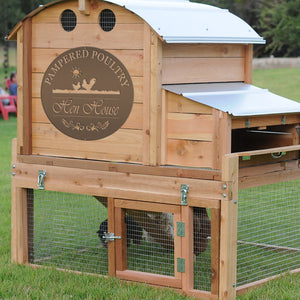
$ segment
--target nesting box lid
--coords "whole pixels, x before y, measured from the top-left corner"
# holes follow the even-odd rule
[[[120,5],[140,16],[142,18],[168,43],[237,43],[264,44],[265,40],[256,33],[248,24],[238,17],[231,13],[226,9],[222,9],[208,5],[191,2],[187,0],[109,0],[108,2]]]
[[[300,112],[300,103],[291,100],[277,95],[266,89],[262,89],[249,84],[239,82],[237,83],[220,83],[198,84],[187,84],[165,85],[162,87],[167,90],[183,96],[199,103],[204,104],[235,116],[246,116],[263,115],[292,113],[296,113]]]

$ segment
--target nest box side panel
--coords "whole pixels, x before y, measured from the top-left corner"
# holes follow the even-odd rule
[[[162,149],[165,149],[165,164],[170,165],[175,165],[206,168],[221,169],[221,158],[226,153],[230,153],[230,126],[231,122],[228,115],[210,107],[190,100],[182,96],[170,92],[166,92],[166,123],[165,130],[166,132],[164,141],[165,145]]]
[[[246,81],[245,75],[249,72],[244,70],[250,63],[246,64],[246,59],[248,62],[248,53],[245,49],[249,47],[248,45],[230,44],[164,44],[163,51],[163,61],[162,80],[163,84],[188,83],[221,82]]]
[[[148,127],[145,105],[149,106],[149,98],[146,94],[150,79],[150,75],[145,74],[145,69],[150,66],[149,51],[151,36],[149,26],[140,18],[122,7],[105,2],[97,1],[90,2],[89,15],[82,14],[78,9],[78,1],[65,1],[52,6],[40,12],[32,18],[32,154],[91,159],[143,163],[148,155],[143,144],[146,138],[144,133]],[[128,83],[125,74],[131,79],[133,90],[133,98],[130,112],[126,120],[115,132],[101,139],[85,140],[72,137],[63,133],[54,126],[45,110],[42,98],[41,86],[52,82],[51,76],[59,73],[64,66],[71,66],[70,72],[66,74],[66,81],[69,80],[68,86],[63,89],[73,89],[71,84],[82,93],[95,88],[101,77],[92,88],[87,87],[92,83],[93,75],[85,75],[86,71],[78,58],[85,53],[89,58],[93,57],[96,63],[109,64],[109,67],[119,81],[119,86],[124,87]],[[66,11],[71,11],[75,15],[76,25],[72,28],[63,29],[61,16]],[[102,28],[100,15],[103,11],[112,12],[115,17],[115,23],[112,29],[106,27]],[[68,102],[64,102],[64,113],[77,113],[84,108],[81,104],[67,107]],[[67,126],[74,126],[74,131],[82,129],[79,118],[77,122],[66,121]],[[94,131],[102,131],[108,123],[92,127]],[[102,88],[102,92],[109,92],[106,88]],[[118,63],[124,68],[124,72],[119,67]],[[55,90],[62,91],[61,86]],[[49,71],[50,78],[46,79]]]

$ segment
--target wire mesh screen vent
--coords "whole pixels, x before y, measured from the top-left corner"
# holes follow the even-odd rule
[[[116,22],[116,18],[114,12],[109,9],[105,9],[101,11],[100,16],[99,22],[101,29],[107,32],[111,31],[114,27]]]
[[[68,10],[64,10],[61,16],[61,23],[64,30],[68,32],[73,31],[77,24],[77,18],[75,13],[71,10],[67,9]]]
[[[237,263],[237,282],[238,286],[253,282],[289,271],[300,268],[300,224],[299,220],[300,212],[300,180],[289,181],[245,189],[239,191],[238,224],[238,240]]]
[[[91,273],[106,275],[108,274],[108,253],[107,248],[103,247],[97,233],[100,224],[103,219],[107,219],[107,210],[101,203],[91,196],[66,193],[48,191],[28,190],[28,205],[27,209],[28,223],[28,239],[29,261],[34,264],[50,266],[77,271]]]

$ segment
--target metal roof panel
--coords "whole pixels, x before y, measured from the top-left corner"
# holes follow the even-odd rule
[[[262,44],[266,41],[261,37],[244,21],[227,10],[214,7],[209,5],[196,3],[185,0],[164,0],[160,1],[156,0],[109,0],[108,2],[120,5],[135,13],[145,20],[167,43],[255,43]]]
[[[175,93],[202,104],[204,104],[235,116],[243,116],[264,115],[290,113],[300,113],[300,103],[277,95],[266,89],[262,89],[249,84],[241,83],[212,83],[210,84],[197,84],[163,85],[164,89]]]

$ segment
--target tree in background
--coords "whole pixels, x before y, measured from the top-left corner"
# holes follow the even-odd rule
[[[9,34],[16,24],[20,21],[29,13],[41,5],[54,1],[52,0],[12,0],[6,1],[8,0],[2,0],[1,10],[0,15],[1,19],[0,26],[1,42],[3,42],[5,37]]]
[[[269,1],[263,8],[261,12],[259,21],[260,30],[267,41],[266,52],[267,53],[277,56],[300,56],[300,0],[277,1]]]

